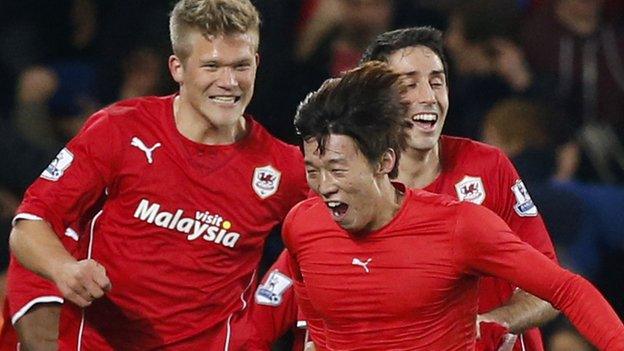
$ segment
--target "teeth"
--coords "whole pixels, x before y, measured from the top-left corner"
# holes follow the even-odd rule
[[[437,115],[435,114],[418,114],[412,117],[413,122],[414,121],[433,122],[435,122],[437,119]]]
[[[339,202],[328,202],[327,205],[331,208],[335,208],[339,206],[340,206],[341,203]]]
[[[230,96],[214,96],[216,97],[211,97],[211,99],[217,102],[228,103],[234,103],[236,99],[236,97]]]

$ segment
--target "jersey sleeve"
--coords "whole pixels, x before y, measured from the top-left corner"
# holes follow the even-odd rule
[[[40,303],[63,303],[64,300],[60,292],[53,283],[30,271],[24,267],[12,256],[7,273],[6,294],[8,305],[8,310],[10,317],[10,321],[13,325],[34,306]]]
[[[493,207],[494,212],[505,221],[512,230],[523,241],[527,243],[551,259],[556,261],[556,256],[553,244],[550,237],[543,220],[538,212],[537,206],[533,202],[527,189],[515,168],[509,159],[499,151],[496,173],[498,177],[497,181],[499,185],[495,188],[497,199]]]
[[[297,215],[302,207],[305,207],[309,200],[300,203],[292,209],[285,219],[282,230],[283,241],[289,253],[289,262],[292,275],[296,301],[299,309],[299,315],[295,317],[303,318],[307,322],[308,339],[314,341],[317,351],[326,350],[325,341],[324,323],[322,319],[315,310],[307,293],[306,285],[297,261],[298,245],[298,239],[295,227]]]
[[[563,269],[541,253],[517,238],[505,223],[488,209],[470,204],[458,208],[459,215],[455,234],[456,238],[454,254],[460,268],[464,273],[481,275],[485,274],[501,278],[515,284],[526,291],[550,302],[564,313],[584,336],[601,350],[624,350],[624,326],[608,303],[590,283],[581,277]]]
[[[285,249],[268,271],[262,280],[255,293],[254,303],[252,307],[252,316],[260,338],[267,349],[278,339],[296,325],[298,310],[293,285],[293,275],[289,252]]]
[[[14,221],[21,219],[43,219],[50,223],[57,235],[62,236],[69,224],[80,222],[81,216],[91,209],[102,196],[106,187],[110,185],[116,171],[117,159],[122,155],[121,151],[119,134],[111,123],[105,111],[100,111],[90,119],[90,124],[86,127],[61,150],[57,156],[34,183],[29,187],[18,210]]]

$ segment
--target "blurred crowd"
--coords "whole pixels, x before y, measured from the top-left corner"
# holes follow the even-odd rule
[[[586,276],[603,291],[624,318],[624,205],[624,0],[254,0],[263,20],[260,48],[261,60],[255,95],[249,111],[275,135],[287,141],[296,142],[292,119],[299,100],[329,77],[356,66],[365,47],[381,32],[405,26],[430,25],[445,31],[445,43],[450,63],[450,109],[444,133],[477,139],[502,148],[518,168],[548,226],[562,264]],[[0,2],[0,153],[4,155],[0,172],[0,229],[7,241],[12,216],[26,187],[33,181],[90,114],[111,102],[136,96],[172,94],[176,89],[165,65],[170,51],[167,23],[171,0],[23,0]],[[549,350],[590,350],[561,320],[550,329]],[[278,236],[274,236],[267,249],[267,264],[282,249]],[[2,267],[8,265],[7,247],[3,243],[0,255]]]

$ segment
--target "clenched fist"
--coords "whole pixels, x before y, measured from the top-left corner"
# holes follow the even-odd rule
[[[81,307],[87,307],[96,299],[101,297],[107,292],[111,290],[112,286],[104,267],[96,261],[91,259],[84,260],[65,263],[57,272],[54,281],[64,297],[70,301]]]

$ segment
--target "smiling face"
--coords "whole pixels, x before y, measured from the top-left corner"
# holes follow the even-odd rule
[[[304,141],[304,151],[308,185],[315,192],[323,199],[333,220],[344,229],[352,233],[366,232],[381,227],[387,220],[378,209],[388,207],[384,201],[383,182],[388,180],[387,173],[394,163],[394,159],[388,165],[377,170],[381,165],[372,165],[360,150],[353,138],[344,135],[330,134],[325,141],[323,153],[320,152],[316,138],[310,138]]]
[[[172,76],[180,85],[180,97],[182,102],[188,106],[194,118],[203,118],[217,128],[234,126],[240,121],[247,106],[252,98],[258,61],[256,50],[258,37],[256,32],[227,34],[205,37],[196,29],[189,33],[189,43],[192,48],[189,56],[184,60],[172,55],[169,63]]]
[[[424,46],[416,46],[397,50],[388,57],[388,64],[396,72],[404,77],[408,90],[404,97],[410,104],[409,113],[409,130],[408,147],[421,151],[433,150],[439,140],[447,113],[449,104],[445,73],[443,64],[439,57],[430,49]]]

